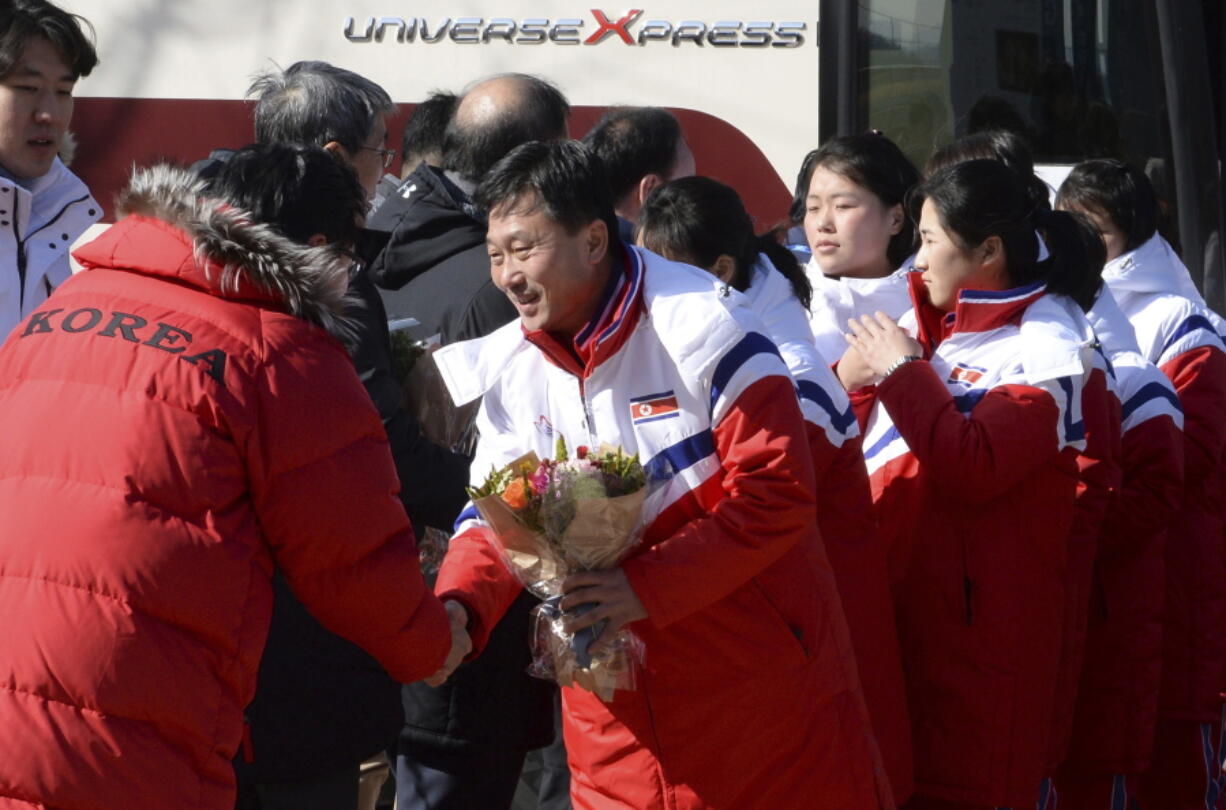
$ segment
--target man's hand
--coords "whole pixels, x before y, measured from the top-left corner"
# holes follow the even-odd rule
[[[906,356],[922,356],[923,352],[918,342],[914,339],[894,321],[879,310],[874,316],[864,315],[858,320],[848,320],[852,335],[848,336],[849,342],[878,379],[898,360]]]
[[[445,600],[444,605],[449,617],[452,639],[451,647],[444,664],[435,674],[425,680],[427,684],[433,687],[441,686],[450,676],[472,649],[472,643],[467,631],[468,615],[463,605],[454,600]]]
[[[563,597],[559,607],[564,613],[580,605],[594,605],[581,616],[568,617],[564,624],[566,631],[572,633],[588,628],[607,620],[607,624],[602,632],[588,648],[589,655],[598,655],[610,646],[617,631],[629,623],[647,618],[647,612],[632,588],[624,572],[619,567],[608,571],[579,573],[568,577],[562,584]]]

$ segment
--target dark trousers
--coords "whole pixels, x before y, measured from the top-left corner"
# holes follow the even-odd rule
[[[396,760],[397,810],[505,810],[511,806],[525,755],[524,751],[471,748],[464,751],[441,751],[434,747],[409,745],[402,741]]]
[[[534,752],[540,757],[541,769],[538,810],[571,810],[569,793],[570,785],[570,774],[562,731],[562,718],[559,692],[555,693],[554,710],[555,740],[551,745]]]
[[[239,783],[236,810],[357,810],[359,787],[359,766],[355,766],[344,770],[294,782],[247,784]]]

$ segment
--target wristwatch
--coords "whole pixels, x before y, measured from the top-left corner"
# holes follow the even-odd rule
[[[904,365],[911,362],[923,359],[916,355],[905,355],[900,357],[887,368],[882,376],[883,380],[888,377],[897,370]]]

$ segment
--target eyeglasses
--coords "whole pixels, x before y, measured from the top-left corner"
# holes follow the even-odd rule
[[[398,150],[379,148],[375,147],[361,146],[360,149],[376,152],[382,155],[384,168],[389,168],[396,156]]]

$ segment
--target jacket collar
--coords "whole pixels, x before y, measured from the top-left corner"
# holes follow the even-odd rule
[[[1125,253],[1108,262],[1103,268],[1103,278],[1115,289],[1119,291],[1146,293],[1172,293],[1198,300],[1202,300],[1185,265],[1164,238],[1156,234],[1134,250]]]
[[[929,302],[926,288],[919,272],[911,272],[907,279],[917,319],[920,343],[932,350],[951,334],[984,332],[1010,325],[1018,325],[1027,309],[1046,294],[1045,282],[1037,282],[1013,289],[997,291],[964,289],[960,292],[953,313],[941,312]]]
[[[383,203],[369,220],[369,228],[390,232],[389,244],[370,265],[370,274],[378,285],[387,289],[400,289],[412,280],[458,254],[481,248],[480,260],[488,262],[484,249],[486,226],[478,210],[466,194],[440,170],[422,162]]]
[[[127,189],[117,198],[117,211],[125,218],[73,254],[83,266],[121,269],[174,280],[221,297],[272,304],[345,340],[352,328],[342,314],[349,280],[350,258],[330,247],[311,248],[291,241],[267,225],[253,222],[249,214],[203,195],[204,182],[188,170],[161,165],[136,171]]]
[[[549,361],[580,378],[587,378],[593,370],[613,356],[624,345],[636,328],[643,306],[643,262],[637,251],[628,248],[620,240],[615,243],[614,264],[593,318],[573,337],[540,331],[524,331],[525,338],[539,348]]]

